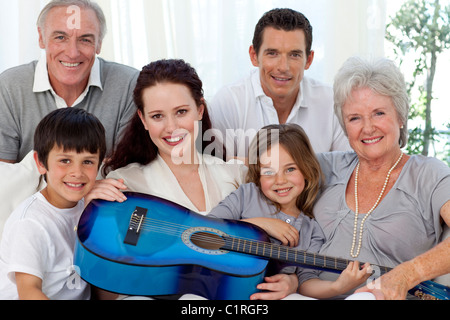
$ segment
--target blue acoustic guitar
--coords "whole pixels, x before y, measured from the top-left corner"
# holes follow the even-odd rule
[[[212,300],[248,300],[251,295],[257,291],[256,286],[263,282],[268,270],[269,260],[273,259],[310,268],[337,272],[341,272],[347,267],[349,260],[327,257],[272,244],[267,234],[256,226],[238,221],[214,219],[202,216],[172,202],[153,196],[135,193],[126,193],[128,200],[123,203],[110,202],[95,200],[88,206],[82,216],[78,227],[74,263],[81,277],[87,282],[102,289],[120,294],[148,296],[159,296],[190,293],[199,295]],[[422,299],[449,299],[449,288],[427,280],[411,291]],[[389,268],[379,267],[380,274],[388,272]]]

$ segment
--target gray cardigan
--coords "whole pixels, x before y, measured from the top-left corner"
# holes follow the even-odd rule
[[[55,99],[50,91],[39,93],[33,93],[34,76],[37,60],[28,64],[9,69],[0,75],[0,159],[16,161],[21,161],[33,148],[34,131],[41,119],[56,109]],[[117,142],[124,127],[137,110],[133,101],[133,92],[139,72],[135,69],[99,58],[100,66],[100,73],[103,91],[97,87],[90,87],[88,94],[76,107],[84,109],[98,117],[105,127],[108,152],[112,151],[113,147]]]

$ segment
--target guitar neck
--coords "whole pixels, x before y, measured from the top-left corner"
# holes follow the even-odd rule
[[[224,237],[225,243],[222,249],[235,252],[272,259],[285,262],[289,264],[297,265],[310,268],[339,273],[346,269],[351,260],[326,256],[295,249],[280,245],[269,243],[242,239],[230,237]],[[389,272],[392,268],[384,267],[379,267],[380,271],[380,275]]]

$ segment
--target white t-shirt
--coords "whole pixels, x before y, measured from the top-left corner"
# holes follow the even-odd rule
[[[75,272],[73,265],[73,258],[76,235],[75,228],[84,209],[84,200],[80,201],[73,209],[59,209],[51,205],[41,193],[37,193],[25,201],[12,213],[5,226],[0,247],[0,299],[7,300],[17,300],[18,296],[15,278],[15,272],[25,273],[35,276],[43,280],[42,288],[44,295],[53,300],[84,300],[90,298],[90,287]]]
[[[211,101],[208,108],[214,129],[220,130],[219,140],[227,142],[234,141],[235,152],[234,156],[243,157],[247,155],[248,145],[262,127],[274,124],[279,124],[279,118],[271,98],[266,96],[262,88],[257,68],[246,78],[234,84],[222,88]],[[334,112],[334,101],[332,88],[305,76],[300,85],[300,92],[286,123],[294,123],[300,125],[306,132],[316,153],[335,151],[347,151],[351,150],[348,140],[344,133]],[[227,129],[230,136],[225,140]],[[226,143],[228,153],[230,148]],[[235,130],[241,130],[240,134]]]

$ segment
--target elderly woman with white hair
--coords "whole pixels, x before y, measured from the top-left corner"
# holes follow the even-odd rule
[[[375,265],[389,267],[394,269],[381,277],[378,286],[368,286],[358,291],[371,291],[377,298],[394,299],[406,299],[408,290],[422,282],[450,272],[450,239],[440,242],[443,226],[450,226],[450,168],[439,160],[416,155],[409,156],[402,151],[407,142],[407,123],[409,108],[409,100],[403,75],[393,62],[386,59],[370,62],[355,57],[348,60],[337,74],[335,81],[335,111],[354,151],[347,153],[329,153],[318,155],[326,180],[322,193],[315,206],[314,213],[326,236],[326,241],[320,253],[329,256],[334,256],[371,263]]]

